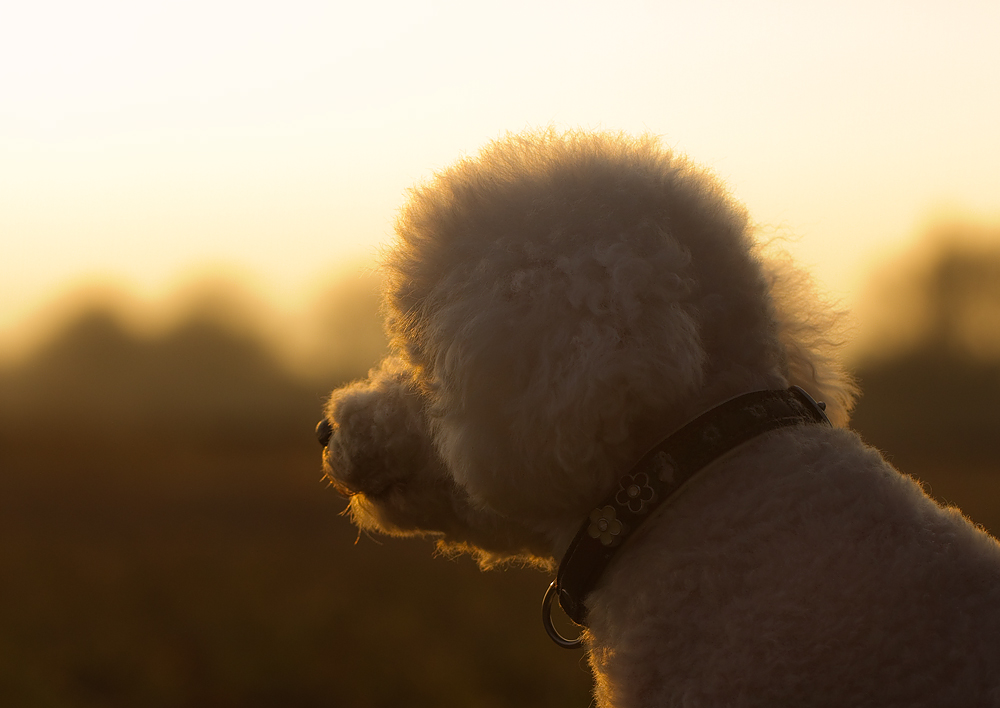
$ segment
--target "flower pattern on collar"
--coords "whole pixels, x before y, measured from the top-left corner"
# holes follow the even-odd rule
[[[650,486],[648,475],[644,472],[640,472],[634,475],[625,475],[621,478],[619,489],[614,500],[619,506],[628,508],[632,513],[641,513],[646,505],[655,499],[655,490]]]
[[[625,528],[622,522],[616,518],[615,508],[609,505],[602,507],[596,508],[590,512],[590,523],[588,527],[588,534],[593,538],[599,540],[602,545],[610,547],[616,545],[620,540]]]

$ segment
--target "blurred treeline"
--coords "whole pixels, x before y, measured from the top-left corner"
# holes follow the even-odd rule
[[[590,678],[581,654],[559,650],[543,635],[538,606],[548,577],[527,569],[481,574],[468,559],[431,560],[428,543],[360,536],[339,513],[345,504],[321,480],[319,450],[312,432],[328,390],[365,372],[383,353],[370,281],[340,287],[329,307],[326,329],[332,366],[293,375],[263,338],[206,308],[156,336],[134,334],[108,307],[83,312],[29,358],[0,372],[0,706],[583,706],[589,703]],[[855,365],[864,391],[853,425],[902,469],[922,479],[937,498],[958,505],[995,534],[1000,532],[1000,345],[1000,247],[966,246],[949,237],[921,264],[889,269],[898,274],[885,295],[887,320]]]
[[[579,655],[558,650],[541,631],[538,607],[548,579],[534,570],[482,574],[469,559],[432,560],[430,543],[362,536],[340,514],[346,504],[322,481],[320,451],[313,432],[326,396],[335,386],[365,374],[384,352],[373,281],[352,279],[338,285],[319,313],[318,335],[328,340],[315,350],[329,357],[332,365],[300,360],[293,376],[274,343],[254,332],[244,311],[220,305],[215,292],[169,329],[154,336],[134,333],[114,306],[85,309],[29,358],[0,372],[0,706],[200,706],[213,707],[587,705],[590,677]]]
[[[945,503],[958,505],[969,517],[1000,538],[1000,306],[1000,230],[964,225],[946,225],[933,230],[915,252],[879,268],[870,286],[864,326],[866,347],[859,352],[854,367],[863,394],[852,417],[852,425],[869,443],[881,449],[899,469],[923,481],[926,491]]]

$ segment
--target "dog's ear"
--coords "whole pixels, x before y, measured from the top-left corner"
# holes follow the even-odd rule
[[[650,420],[693,394],[701,384],[705,356],[691,292],[695,285],[686,274],[691,261],[688,251],[654,225],[644,224],[583,240],[572,229],[519,244],[480,242],[481,255],[445,263],[415,256],[408,269],[434,268],[439,280],[408,313],[393,320],[397,339],[405,342],[427,382],[436,444],[452,475],[480,502],[512,518],[532,519],[579,516],[581,506],[601,498],[625,461],[637,454],[636,422]],[[412,278],[401,280],[394,302],[399,314]]]
[[[840,351],[846,338],[844,321],[845,316],[836,312],[816,291],[816,287],[808,274],[796,267],[786,255],[773,254],[765,262],[765,268],[771,285],[770,289],[778,326],[778,336],[784,351],[784,373],[790,385],[798,385],[816,399],[826,403],[826,413],[835,426],[846,426],[859,389],[840,359]]]
[[[528,519],[577,518],[585,506],[600,499],[628,461],[652,441],[636,433],[645,425],[668,426],[681,405],[701,387],[707,363],[697,278],[693,273],[691,242],[705,240],[725,248],[745,232],[745,217],[713,179],[662,148],[654,137],[546,133],[510,137],[485,149],[477,159],[464,160],[413,191],[396,224],[398,239],[387,259],[387,329],[422,379],[430,401],[435,443],[450,472],[474,499],[508,516]]]

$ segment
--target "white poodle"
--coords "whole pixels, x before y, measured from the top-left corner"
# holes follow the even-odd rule
[[[518,557],[560,572],[550,593],[580,625],[602,706],[1000,706],[1000,545],[953,508],[941,508],[846,427],[855,388],[836,360],[833,322],[792,267],[763,256],[746,213],[711,176],[661,147],[654,138],[547,132],[507,137],[414,189],[397,222],[398,239],[387,254],[385,314],[395,353],[365,380],[333,392],[319,429],[326,475],[350,500],[350,511],[361,528],[434,537],[448,547],[471,551],[484,566]]]

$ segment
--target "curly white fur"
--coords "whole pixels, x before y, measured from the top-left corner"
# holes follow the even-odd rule
[[[552,568],[589,512],[647,447],[698,414],[741,392],[798,384],[827,404],[831,420],[844,427],[856,389],[837,360],[834,321],[793,266],[761,254],[745,212],[712,177],[645,137],[548,131],[507,137],[415,188],[397,223],[397,241],[387,255],[386,321],[396,353],[366,380],[334,392],[326,411],[334,432],[324,455],[327,474],[350,498],[355,522],[390,533],[432,535],[448,546],[473,551],[484,565],[515,557]],[[702,471],[626,545],[587,600],[590,624],[587,638],[599,706],[906,705],[1000,705],[1000,545],[952,509],[942,509],[848,430],[813,427],[778,431],[754,440]]]

